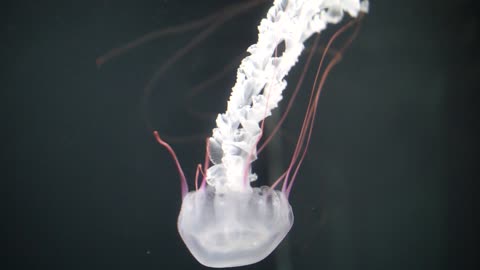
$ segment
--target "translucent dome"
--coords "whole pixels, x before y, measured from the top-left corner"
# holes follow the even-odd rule
[[[233,191],[217,194],[214,188],[207,185],[204,189],[188,193],[184,199],[178,220],[178,229],[181,236],[190,251],[197,260],[205,266],[214,267],[230,267],[246,265],[255,263],[265,258],[273,251],[286,235],[293,224],[293,213],[286,197],[281,191],[273,190],[269,187],[253,188],[243,191]]]

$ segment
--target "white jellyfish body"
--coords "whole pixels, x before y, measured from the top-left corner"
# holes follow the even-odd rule
[[[206,188],[193,192],[188,193],[184,198],[178,220],[178,230],[183,240],[190,251],[197,260],[204,265],[211,267],[231,267],[252,264],[262,260],[272,252],[287,234],[293,224],[293,212],[284,193],[269,187],[253,188],[248,191],[236,192],[216,193],[214,188],[207,186]]]
[[[251,187],[250,182],[255,181],[257,177],[251,170],[251,164],[257,157],[257,146],[263,134],[263,125],[259,125],[279,103],[286,85],[285,77],[297,61],[304,48],[303,44],[312,34],[321,32],[329,23],[334,24],[340,22],[345,12],[355,17],[361,12],[368,12],[368,0],[276,0],[259,26],[258,42],[247,49],[250,55],[243,59],[237,73],[237,79],[229,99],[226,112],[218,115],[212,136],[207,142],[207,159],[214,164],[210,167],[207,161],[203,167],[197,167],[196,190],[189,192],[185,177],[173,149],[154,132],[158,142],[167,148],[172,155],[180,173],[183,199],[177,226],[184,243],[196,259],[205,266],[214,267],[232,267],[256,263],[270,254],[286,236],[293,224],[293,214],[288,198],[299,168],[305,156],[311,136],[319,96],[325,76],[314,83],[299,137],[288,168],[271,187]],[[325,75],[339,60],[343,50],[339,50],[325,68]],[[349,23],[336,32],[325,48],[326,52],[335,37],[353,24]],[[275,49],[282,42],[285,47],[281,56],[277,56]],[[201,186],[197,185],[199,170],[204,174]],[[284,115],[276,125],[275,130],[283,123]],[[273,189],[283,180],[282,188],[278,190]],[[310,58],[316,50],[311,50]],[[288,113],[289,104],[284,114]],[[265,143],[269,142],[270,138],[265,139]],[[297,88],[291,99],[296,95]]]

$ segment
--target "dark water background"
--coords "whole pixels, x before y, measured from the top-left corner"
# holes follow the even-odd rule
[[[180,205],[179,183],[175,168],[166,151],[155,143],[141,113],[140,101],[146,84],[160,65],[199,30],[167,36],[139,47],[97,68],[95,59],[109,50],[151,31],[195,20],[239,1],[6,1],[2,8],[2,124],[2,162],[6,169],[1,190],[5,200],[2,228],[5,233],[4,269],[201,269],[181,241],[176,229],[176,219]],[[247,269],[473,269],[476,262],[474,208],[474,150],[477,143],[475,109],[480,72],[478,4],[473,1],[411,1],[371,1],[371,12],[366,16],[358,37],[328,79],[320,104],[313,142],[291,197],[296,220],[292,231],[276,253]],[[147,116],[152,126],[170,137],[189,178],[193,178],[195,164],[203,160],[203,139],[214,125],[214,113],[223,112],[235,75],[234,71],[188,103],[185,98],[196,85],[216,72],[256,41],[256,26],[269,6],[264,4],[224,25],[158,79],[148,100]],[[272,152],[267,151],[255,167],[264,185],[276,177],[269,168],[274,164],[286,166],[308,93],[303,91]],[[298,66],[289,79],[290,91],[299,72]],[[192,136],[192,140],[176,143],[184,135]]]

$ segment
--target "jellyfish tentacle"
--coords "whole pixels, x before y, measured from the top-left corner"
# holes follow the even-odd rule
[[[154,131],[153,134],[158,143],[165,147],[172,157],[174,161],[177,168],[178,174],[179,172],[181,187],[181,191],[182,199],[185,198],[185,197],[188,192],[188,186],[185,175],[178,158],[175,152],[171,146],[166,142],[162,139],[157,131]]]
[[[207,172],[208,172],[207,170],[209,165],[210,147],[210,143],[208,137],[206,140],[206,146],[204,162],[203,170],[201,170],[202,172],[202,180],[200,189],[204,189],[206,184]]]
[[[124,54],[137,47],[156,39],[172,34],[182,33],[200,28],[213,22],[219,18],[226,18],[227,20],[237,15],[247,11],[251,8],[256,6],[267,0],[251,0],[250,2],[233,5],[227,7],[221,10],[209,15],[196,20],[150,32],[139,37],[121,46],[112,49],[100,56],[96,58],[96,64],[98,69],[107,62]]]
[[[339,63],[344,52],[348,47],[357,35],[358,33],[360,23],[364,13],[360,13],[357,18],[349,22],[336,31],[327,44],[321,58],[315,77],[315,79],[306,113],[305,120],[302,126],[302,131],[297,144],[296,150],[291,163],[287,172],[288,181],[283,183],[289,182],[284,186],[288,197],[295,181],[297,174],[306,155],[311,138],[320,95],[328,75],[334,66]],[[347,30],[356,24],[357,26],[354,32],[341,48],[335,52],[334,56],[327,65],[317,85],[317,81],[320,75],[320,70],[321,70],[327,54],[333,43],[339,36]],[[289,177],[291,170],[292,170],[300,152],[302,153],[299,160],[296,165],[291,178]]]

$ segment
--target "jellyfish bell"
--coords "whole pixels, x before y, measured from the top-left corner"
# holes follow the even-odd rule
[[[178,232],[192,255],[202,264],[209,267],[232,267],[252,264],[261,261],[275,249],[288,233],[293,224],[293,212],[288,200],[288,195],[282,190],[275,190],[274,186],[251,187],[244,177],[246,170],[240,169],[236,176],[229,179],[234,181],[221,181],[221,172],[209,177],[208,184],[206,174],[198,187],[198,173],[202,168],[198,167],[195,182],[195,190],[189,192],[185,176],[179,161],[173,149],[155,131],[154,135],[158,142],[166,147],[175,162],[180,176],[182,195],[182,204],[177,223]],[[209,144],[207,140],[206,161],[203,167],[208,168],[208,160],[211,156]],[[247,178],[254,181],[256,176],[251,173]]]
[[[251,264],[261,261],[273,251],[288,233],[293,224],[293,214],[292,209],[285,194],[268,186],[249,188],[242,191],[231,190],[220,193],[216,192],[214,187],[207,185],[207,187],[187,194],[183,200],[178,220],[178,230],[185,244],[194,257],[205,266],[214,267],[231,267]]]

